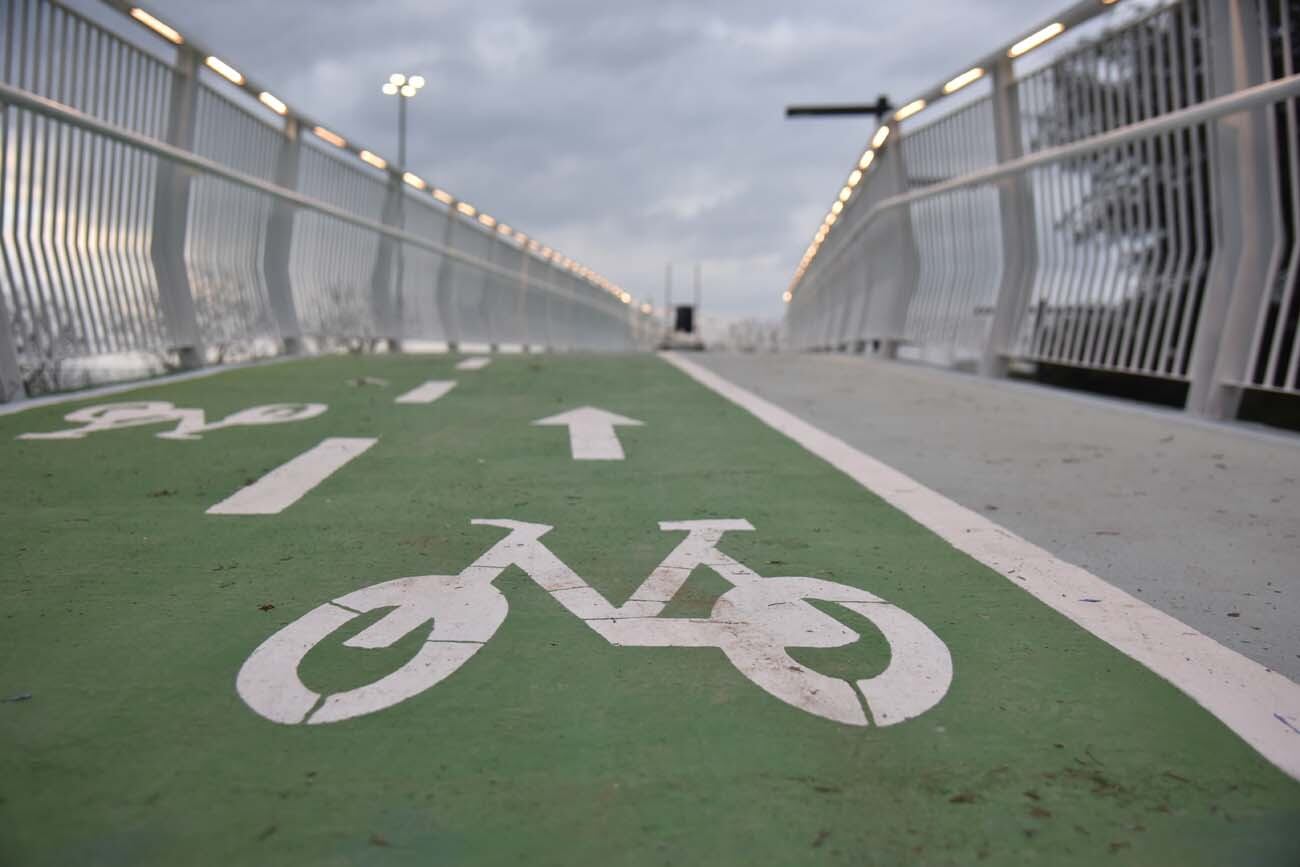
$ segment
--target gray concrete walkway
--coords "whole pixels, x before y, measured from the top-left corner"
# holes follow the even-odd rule
[[[844,356],[708,354],[696,359],[731,381],[762,396],[1065,559],[1087,569],[1245,655],[1300,682],[1300,437],[1239,426],[1208,424],[1168,411],[1020,383],[993,381],[937,369]]]

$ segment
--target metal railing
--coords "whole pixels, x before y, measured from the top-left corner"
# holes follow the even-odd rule
[[[62,372],[111,369],[125,357],[152,359],[158,368],[186,367],[236,358],[327,347],[339,342],[412,340],[604,350],[644,347],[651,338],[651,321],[614,282],[304,116],[141,9],[105,0],[112,27],[52,0],[0,0],[0,376],[0,401],[72,384]]]
[[[1187,409],[1210,417],[1234,417],[1244,392],[1253,389],[1300,396],[1300,233],[1300,136],[1296,100],[1300,93],[1300,4],[1289,0],[1184,0],[1143,11],[1062,53],[1040,68],[1017,77],[1012,66],[1016,42],[972,66],[968,82],[985,81],[987,92],[930,124],[902,128],[897,117],[879,131],[805,255],[787,295],[786,340],[798,349],[865,349],[1000,374],[1018,362],[1130,374],[1187,384]],[[1076,4],[1031,33],[1063,32],[1106,11],[1100,1]],[[941,86],[924,96],[924,109],[946,94]]]

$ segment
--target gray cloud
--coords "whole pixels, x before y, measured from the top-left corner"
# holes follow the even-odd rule
[[[872,130],[867,119],[786,122],[781,111],[788,102],[856,100],[887,92],[900,99],[931,84],[1057,9],[1062,0],[958,0],[881,4],[832,0],[803,7],[773,0],[632,3],[603,0],[504,1],[489,5],[459,0],[402,0],[381,4],[319,0],[154,0],[152,10],[229,59],[295,106],[386,156],[396,156],[394,102],[378,92],[390,71],[420,72],[430,83],[411,104],[410,168],[625,285],[639,297],[660,298],[665,261],[679,262],[682,286],[694,261],[704,261],[707,308],[719,314],[779,316],[779,297],[819,219]]]

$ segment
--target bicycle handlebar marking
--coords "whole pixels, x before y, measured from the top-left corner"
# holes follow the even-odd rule
[[[553,527],[504,519],[477,519],[472,524],[500,527],[510,532],[459,574],[414,576],[371,585],[326,602],[279,630],[254,650],[239,671],[235,685],[240,696],[259,715],[281,724],[319,724],[337,722],[387,709],[434,686],[463,666],[495,633],[508,614],[508,601],[492,582],[510,566],[517,566],[560,604],[615,647],[717,647],[740,672],[772,696],[809,713],[848,725],[892,725],[922,714],[944,698],[952,679],[951,657],[946,644],[917,618],[865,590],[808,577],[762,577],[716,548],[725,532],[754,530],[745,519],[660,522],[660,529],[688,533],[622,606],[615,606],[560,560],[540,540]],[[429,635],[415,656],[395,671],[365,686],[323,697],[302,684],[297,669],[310,650],[358,616],[387,607],[390,612],[343,644],[360,649],[385,648],[430,623]],[[884,672],[851,682],[821,674],[793,660],[786,648],[833,648],[856,642],[860,635],[806,601],[834,602],[870,620],[888,641],[891,657]],[[659,616],[695,567],[708,566],[733,587],[718,598],[708,618],[664,618]]]

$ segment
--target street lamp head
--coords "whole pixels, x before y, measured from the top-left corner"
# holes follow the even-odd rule
[[[400,88],[400,92],[403,97],[409,98],[414,96],[416,92],[416,88],[409,84],[405,84]]]
[[[425,86],[426,81],[424,77],[420,75],[413,75],[408,80],[409,85],[418,90]]]
[[[386,95],[396,95],[398,92],[398,87],[390,82],[385,82],[382,87],[382,92]]]
[[[396,87],[399,87],[405,84],[407,80],[405,75],[398,73],[390,74],[388,81]]]

